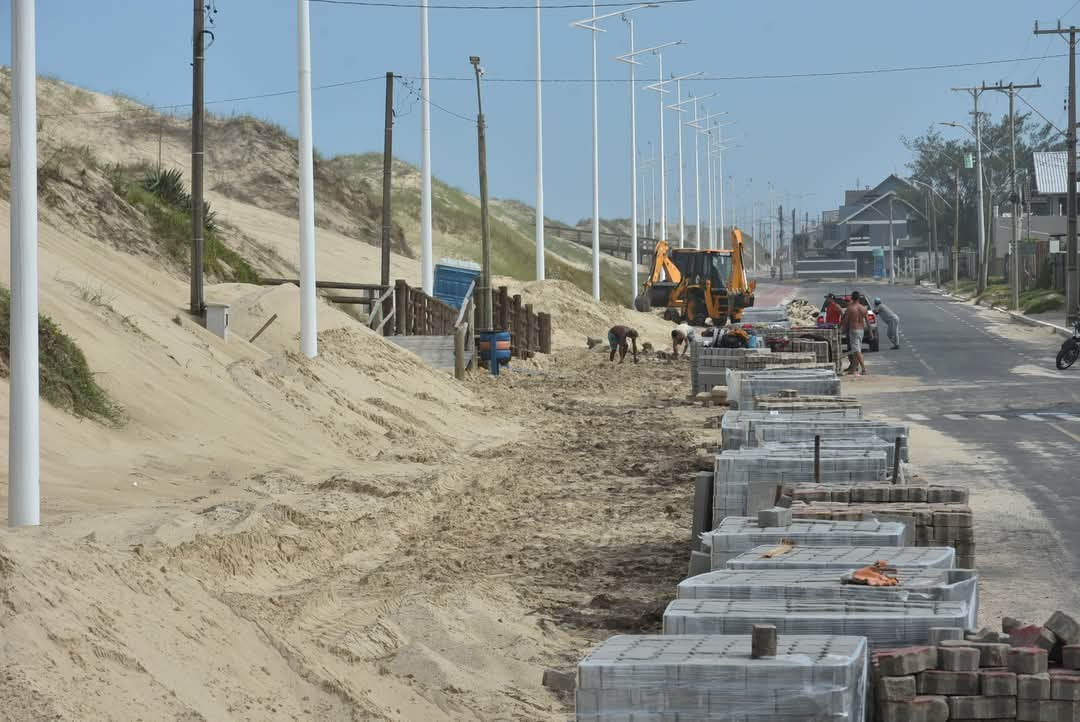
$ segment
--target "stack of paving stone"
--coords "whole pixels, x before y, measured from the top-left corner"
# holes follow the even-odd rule
[[[848,570],[863,568],[881,561],[891,568],[902,569],[948,569],[955,568],[955,550],[950,547],[851,546],[831,546],[827,547],[807,546],[781,547],[774,545],[761,545],[727,560],[726,567],[730,569],[815,569]]]
[[[1075,722],[1080,719],[1080,675],[1068,670],[1049,670],[1047,653],[1044,649],[989,643],[974,643],[955,638],[939,640],[939,646],[917,647],[876,651],[871,661],[875,718],[879,722],[970,722],[976,720],[1016,720],[1020,722]],[[941,629],[932,636],[945,637],[960,631]]]
[[[854,485],[840,484],[800,484],[791,488],[793,518],[827,520],[878,519],[903,522],[912,530],[911,543],[918,547],[950,546],[956,549],[958,567],[973,569],[976,565],[976,548],[973,512],[968,505],[969,491],[960,487],[871,484]]]
[[[793,338],[791,342],[790,350],[795,353],[813,353],[818,363],[826,364],[831,362],[830,345],[828,341],[824,340],[801,338]]]
[[[739,516],[759,511],[762,507],[752,508],[748,503],[751,480],[764,487],[767,492],[779,485],[789,485],[815,481],[815,453],[813,449],[785,448],[754,449],[754,447],[723,452],[716,455],[714,464],[713,519],[718,520],[730,516]],[[859,482],[882,481],[888,477],[888,456],[884,451],[865,448],[847,450],[835,449],[822,449],[818,466],[821,480],[829,482]]]
[[[809,394],[821,396],[840,396],[841,381],[834,370],[830,369],[771,369],[760,371],[740,371],[729,369],[726,372],[729,406],[740,409],[754,409],[754,397],[774,394],[783,391],[793,391],[800,394]]]
[[[777,411],[784,412],[800,410],[861,409],[861,406],[854,397],[846,396],[823,396],[808,394],[804,395],[796,393],[794,395],[780,393],[756,396],[755,409],[765,411]]]
[[[901,460],[907,463],[909,429],[905,426],[858,419],[789,419],[771,415],[763,418],[752,418],[747,420],[747,442],[751,447],[761,446],[771,443],[789,443],[808,442],[813,444],[816,438],[820,438],[822,450],[847,440],[879,439],[892,448],[899,437],[901,444]]]
[[[700,599],[769,600],[799,599],[821,602],[836,600],[919,601],[952,601],[965,603],[969,619],[964,628],[974,629],[978,613],[977,574],[972,570],[921,569],[897,569],[895,575],[900,584],[889,587],[872,587],[850,582],[846,575],[835,570],[795,569],[719,569],[683,580],[678,586],[678,599]]]
[[[738,370],[759,371],[775,367],[787,368],[792,367],[813,366],[817,364],[817,357],[812,353],[774,353],[768,348],[753,349],[708,347],[700,343],[692,343],[690,354],[691,380],[691,393],[695,395],[726,384],[726,371],[730,369]]]
[[[863,722],[866,713],[867,643],[861,637],[779,636],[771,655],[754,658],[750,636],[655,635],[651,636],[616,636],[608,639],[579,663],[576,702],[577,721],[586,722],[710,722],[751,720],[767,722]]]
[[[963,628],[968,623],[969,613],[966,603],[958,601],[878,601],[867,595],[867,599],[822,601],[803,599],[756,600],[721,599],[678,599],[669,604],[664,615],[664,634],[750,634],[754,624],[774,625],[781,634],[826,634],[866,636],[871,650],[883,648],[926,643],[931,628],[948,627]]]
[[[834,521],[800,520],[774,527],[760,527],[758,517],[727,517],[715,529],[702,535],[702,550],[710,556],[710,565],[712,570],[724,569],[728,560],[762,545],[777,545],[788,540],[799,546],[819,546],[826,547],[845,546],[868,547],[891,546],[905,546],[907,531],[903,523],[872,520],[864,521]]]
[[[782,411],[762,409],[748,410],[734,410],[724,413],[720,421],[722,444],[723,450],[734,450],[749,445],[751,423],[755,420],[764,419],[798,421],[830,420],[834,421],[857,420],[862,418],[861,409],[856,405],[851,406],[835,407],[817,409],[811,408],[788,408]],[[842,397],[823,397],[827,398],[844,398]]]

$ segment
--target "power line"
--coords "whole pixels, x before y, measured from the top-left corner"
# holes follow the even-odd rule
[[[871,75],[966,68],[1013,63],[1041,61],[1048,57],[1057,58],[1067,57],[1067,53],[1055,55],[1037,56],[957,63],[832,71],[745,75],[712,76],[708,75],[698,76],[696,80],[707,82],[745,81],[762,80],[799,79]],[[540,82],[554,84],[581,84],[594,82],[592,78],[545,78]],[[536,78],[485,78],[485,82],[498,83],[536,83]],[[429,77],[430,80],[443,81],[470,82],[474,79],[464,76]],[[625,84],[631,82],[627,79],[600,78],[596,82]],[[638,83],[648,83],[653,81],[643,79],[634,81]],[[420,79],[416,76],[407,76],[413,79]]]
[[[1059,128],[1021,95],[1015,96],[1022,101],[1026,105],[1049,125],[1060,134],[1065,136],[1065,132]],[[1078,4],[1080,4],[1080,0],[1078,0]]]
[[[417,9],[422,7],[419,3],[391,2],[383,0],[308,0],[312,2],[318,2],[332,5],[370,7],[401,9]],[[535,2],[523,5],[426,5],[430,9],[453,10],[524,10],[535,11]],[[566,3],[544,6],[544,10],[575,9],[590,9],[594,7],[592,3]],[[692,3],[698,0],[651,0],[651,4],[658,5],[674,5]],[[620,7],[626,7],[627,3],[600,2],[595,4],[595,8]]]

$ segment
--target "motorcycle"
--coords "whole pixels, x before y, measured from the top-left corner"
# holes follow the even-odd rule
[[[1076,360],[1080,357],[1080,318],[1074,324],[1072,337],[1065,340],[1056,358],[1056,365],[1059,370],[1063,370],[1071,367]]]

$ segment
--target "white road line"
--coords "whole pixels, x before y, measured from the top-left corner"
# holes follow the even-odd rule
[[[1045,417],[1042,417],[1036,414],[1023,414],[1018,417],[1028,421],[1046,421]]]
[[[928,421],[930,417],[920,414],[907,414],[907,418],[913,421]]]
[[[1080,417],[1075,416],[1067,413],[1055,413],[1050,415],[1066,421],[1080,421]]]
[[[955,414],[947,414],[943,417],[954,421],[966,421],[967,417],[961,415]]]
[[[995,421],[1003,421],[1006,419],[1002,416],[991,414],[980,414],[979,417],[986,420]]]

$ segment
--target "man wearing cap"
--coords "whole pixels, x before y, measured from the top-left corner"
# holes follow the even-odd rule
[[[892,350],[900,349],[899,340],[899,318],[896,313],[887,307],[880,298],[874,298],[874,311],[878,318],[884,321],[887,325],[887,336],[892,343]]]

